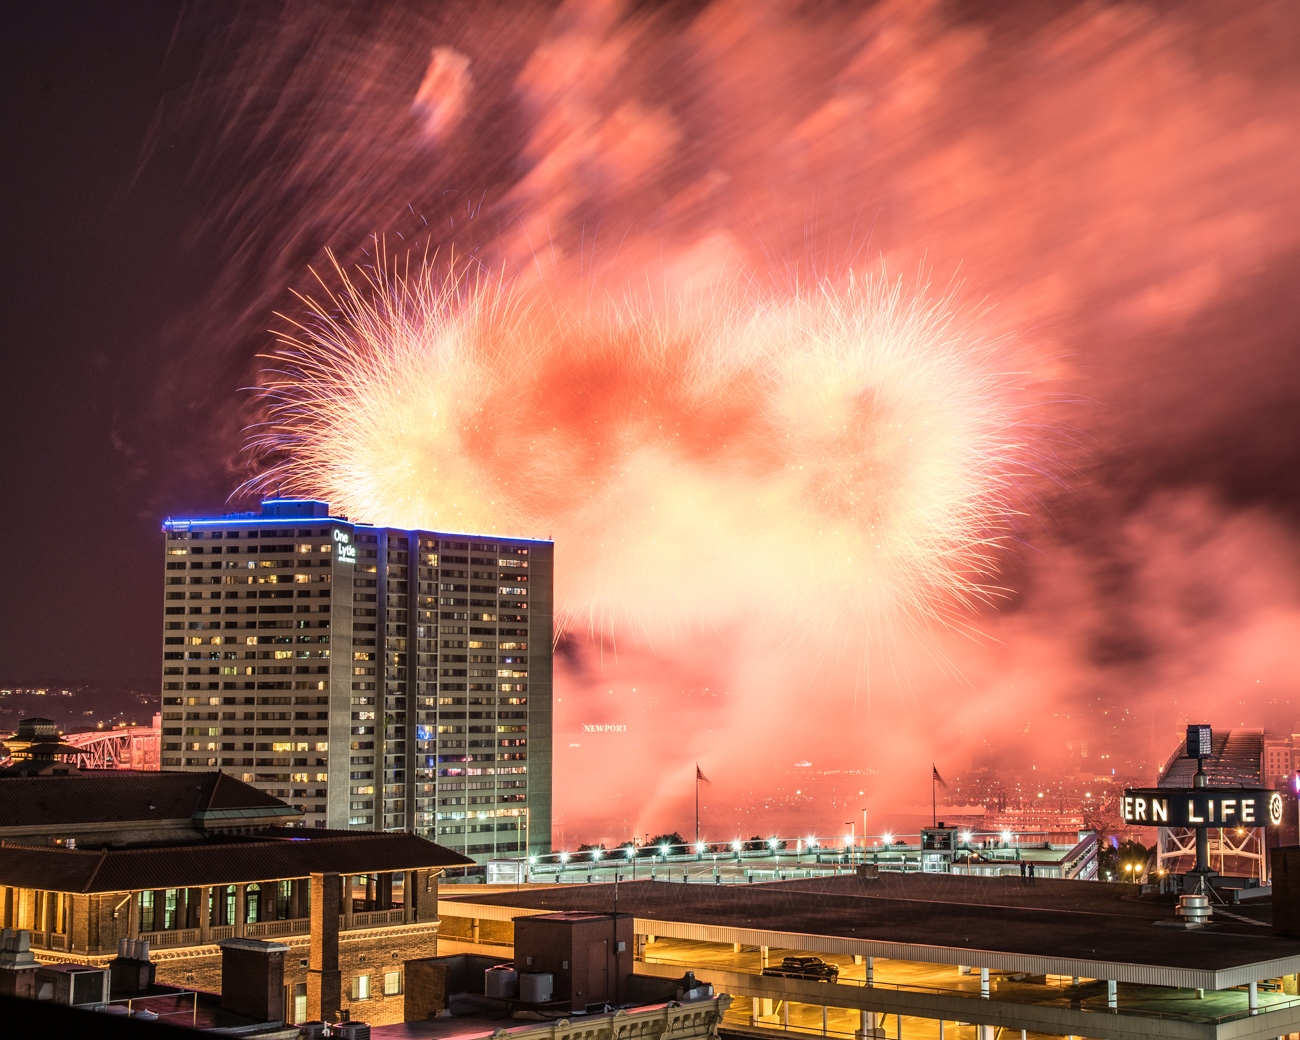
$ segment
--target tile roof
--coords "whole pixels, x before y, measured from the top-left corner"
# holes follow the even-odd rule
[[[297,814],[282,801],[226,774],[218,772],[103,771],[83,771],[78,775],[42,777],[0,777],[0,830],[7,827],[56,826],[60,824],[109,823],[139,821],[190,820],[198,813],[212,810],[284,808],[285,815]]]
[[[236,840],[225,838],[187,844],[82,850],[51,846],[0,845],[0,885],[69,892],[108,892],[205,886],[305,877],[315,872],[366,873],[473,865],[470,859],[413,834],[308,830],[276,827]]]

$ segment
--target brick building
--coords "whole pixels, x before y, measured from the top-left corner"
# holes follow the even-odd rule
[[[0,779],[0,892],[3,928],[29,929],[38,961],[108,965],[121,939],[148,940],[158,982],[211,991],[221,990],[221,941],[228,938],[274,939],[290,948],[285,957],[285,1001],[295,1022],[308,1018],[313,980],[331,972],[336,992],[324,1010],[351,1009],[354,1017],[378,1024],[401,1021],[402,961],[435,955],[437,940],[437,878],[445,868],[468,865],[469,859],[410,833],[375,833],[294,828],[301,811],[222,773],[80,774],[63,776],[17,776]],[[337,940],[334,966],[312,963],[331,954],[319,942],[332,921]]]

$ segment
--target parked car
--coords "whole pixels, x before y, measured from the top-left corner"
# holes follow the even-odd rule
[[[765,976],[808,979],[827,982],[837,982],[839,970],[838,965],[830,964],[816,956],[793,956],[784,958],[782,965],[765,968],[762,973]]]

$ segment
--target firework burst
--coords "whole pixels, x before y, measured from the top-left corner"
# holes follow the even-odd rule
[[[973,602],[988,598],[998,545],[1013,527],[1022,484],[1036,452],[1025,432],[1029,396],[951,300],[884,276],[851,276],[782,295],[734,287],[711,290],[665,305],[627,299],[575,308],[540,284],[525,288],[431,263],[401,277],[382,271],[351,279],[336,269],[340,289],[304,301],[308,314],[283,335],[261,390],[269,410],[251,443],[263,466],[253,485],[326,498],[347,514],[380,524],[505,535],[553,536],[557,543],[557,618],[570,630],[653,639],[758,620],[788,633],[815,626],[853,626],[879,647],[903,629],[962,622]]]

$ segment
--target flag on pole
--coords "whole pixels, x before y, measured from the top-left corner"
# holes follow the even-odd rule
[[[702,781],[706,783],[711,783],[708,779],[702,772],[697,763],[696,770],[696,781]]]
[[[933,777],[933,781],[947,789],[948,786],[941,776],[938,772],[936,767],[932,764]]]

